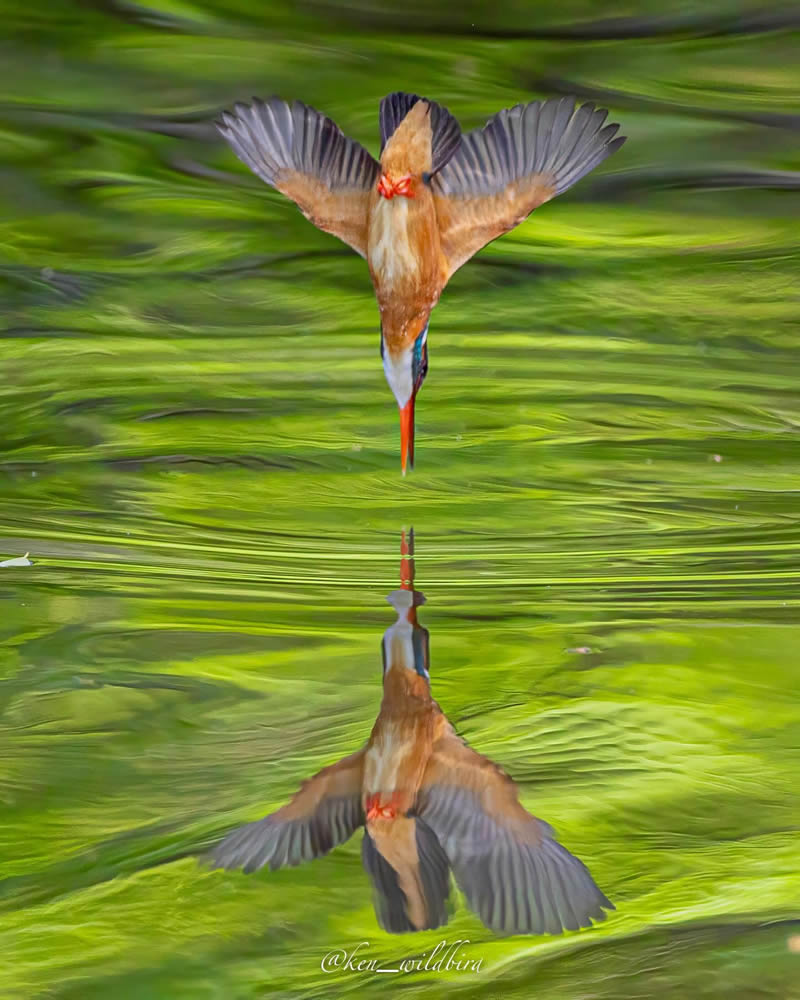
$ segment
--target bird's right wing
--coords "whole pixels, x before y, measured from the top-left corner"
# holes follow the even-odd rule
[[[361,787],[364,753],[362,749],[323,769],[305,782],[289,803],[263,819],[248,824],[232,832],[213,851],[210,862],[214,868],[242,868],[249,874],[268,864],[271,869],[296,865],[328,853],[332,848],[346,841],[365,820],[361,800]]]
[[[614,138],[620,126],[613,124],[602,127],[608,113],[587,103],[576,110],[573,98],[563,98],[521,105],[500,111],[489,120],[486,126],[463,135],[458,149],[432,181],[442,247],[448,266],[448,277],[485,245],[522,222],[535,208],[568,189],[624,143],[625,137]]]
[[[435,834],[472,909],[490,929],[510,933],[561,933],[563,928],[574,930],[605,919],[604,909],[615,908],[595,884],[586,866],[554,840],[550,826],[527,812],[519,802],[514,782],[496,764],[469,748],[449,725],[436,742],[418,794],[417,813]]]
[[[254,100],[252,105],[237,104],[232,112],[223,112],[217,127],[240,159],[261,178],[295,202],[306,217],[317,227],[336,236],[365,257],[367,248],[369,196],[379,177],[379,165],[365,148],[343,134],[331,119],[297,100],[291,106],[276,97],[266,101]]]

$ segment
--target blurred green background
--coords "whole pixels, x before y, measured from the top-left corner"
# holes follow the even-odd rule
[[[0,51],[0,281],[2,285],[0,559],[31,552],[32,567],[0,567],[0,997],[62,1000],[375,996],[391,991],[491,998],[800,998],[800,807],[798,431],[799,9],[720,2],[399,3],[3,0]],[[561,938],[495,938],[462,906],[447,931],[393,939],[376,928],[357,840],[306,868],[254,876],[204,871],[195,858],[232,827],[280,805],[302,779],[365,740],[380,702],[380,635],[394,617],[383,596],[397,584],[400,528],[415,525],[418,585],[427,593],[434,694],[462,734],[519,780],[524,804],[551,823],[619,907],[601,927]],[[458,272],[431,319],[429,376],[418,402],[417,470],[399,479],[397,410],[381,372],[377,312],[365,263],[247,172],[212,130],[213,116],[236,100],[275,93],[316,105],[376,153],[378,100],[392,89],[411,89],[444,102],[468,129],[516,101],[571,92],[608,106],[630,138],[622,152]],[[325,953],[370,941],[369,955],[391,961],[421,955],[442,939],[467,941],[481,972],[388,976],[320,971]]]

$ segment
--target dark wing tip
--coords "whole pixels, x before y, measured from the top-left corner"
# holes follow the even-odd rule
[[[392,92],[385,97],[382,102],[390,102],[392,105],[399,104],[406,107],[406,112],[418,101],[422,99],[419,94],[398,90]]]
[[[606,920],[605,910],[615,908],[597,886],[585,865],[555,841],[547,838],[537,847],[523,845],[508,837],[499,837],[485,853],[456,868],[457,879],[471,907],[487,927],[500,934],[542,934],[558,936],[565,931],[576,931]]]
[[[436,173],[443,168],[456,153],[461,145],[462,137],[461,127],[457,120],[447,108],[435,102],[428,102],[433,133],[432,154],[432,173]]]
[[[235,829],[224,838],[210,853],[209,858],[212,868],[231,870],[240,868],[249,874],[264,866],[273,856],[276,845],[276,835],[279,831],[271,816],[249,823]]]
[[[450,866],[446,855],[433,830],[422,820],[418,818],[415,824],[416,843],[419,862],[419,869],[428,918],[425,929],[433,929],[446,924],[449,918],[448,907],[450,884]]]
[[[381,138],[381,153],[394,132],[413,106],[421,99],[419,95],[401,91],[395,91],[384,97],[380,102],[379,119]]]
[[[377,920],[382,929],[390,933],[407,933],[415,930],[406,912],[406,900],[394,870],[378,851],[369,833],[365,830],[362,846],[362,863],[372,883],[373,889],[373,904]]]

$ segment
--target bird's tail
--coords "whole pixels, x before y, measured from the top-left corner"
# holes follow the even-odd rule
[[[461,129],[455,117],[444,107],[430,99],[403,92],[395,92],[382,99],[380,110],[381,145],[382,164],[388,147],[399,146],[402,151],[399,156],[408,158],[407,168],[414,172],[426,171],[434,175],[450,160],[459,147],[461,140]],[[431,132],[430,147],[423,151],[415,150],[414,133],[422,124],[425,116],[429,116]],[[411,115],[412,108],[421,102],[423,106]]]
[[[368,824],[362,845],[362,858],[365,869],[372,883],[375,911],[379,923],[384,930],[394,933],[436,928],[446,923],[448,918],[449,864],[437,837],[426,823],[416,817],[397,817],[385,831],[377,824]]]

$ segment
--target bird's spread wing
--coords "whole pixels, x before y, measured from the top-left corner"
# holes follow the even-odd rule
[[[385,930],[393,933],[436,928],[446,923],[448,918],[447,903],[449,892],[449,867],[447,859],[433,831],[420,818],[398,817],[392,821],[386,830],[373,830],[374,839],[367,830],[362,845],[362,862],[373,886],[374,907],[380,926]]]
[[[360,750],[325,768],[304,783],[289,803],[263,819],[246,825],[236,830],[223,840],[212,853],[211,862],[214,867],[231,869],[242,867],[248,874],[268,864],[271,869],[296,865],[328,853],[332,848],[346,841],[365,820],[361,800],[361,787],[364,751]]]
[[[554,841],[550,827],[527,812],[519,803],[514,782],[494,763],[468,748],[450,727],[436,743],[419,792],[417,813],[433,830],[471,907],[490,929],[508,933],[561,933],[562,929],[577,929],[606,918],[603,909],[615,909],[595,884],[585,865]]]
[[[566,190],[622,145],[626,137],[614,137],[620,126],[612,124],[602,127],[608,113],[587,103],[576,110],[573,98],[563,98],[521,105],[501,111],[492,117],[484,128],[471,131],[462,137],[459,149],[432,181],[442,244],[450,275],[486,244],[519,224],[538,206]]]
[[[236,104],[233,112],[223,112],[217,127],[238,157],[260,177],[295,202],[306,217],[317,227],[338,237],[362,255],[366,257],[369,193],[378,181],[379,165],[360,144],[344,135],[332,120],[319,112],[297,101],[290,105],[276,98],[265,101],[255,100],[251,106]]]
[[[394,92],[381,100],[380,111],[381,153],[400,124],[414,105],[422,99],[429,105],[430,111],[432,136],[431,149],[432,157],[431,174],[435,174],[449,161],[458,149],[461,139],[461,129],[456,119],[446,108],[426,98],[421,98],[417,95],[403,92]]]

